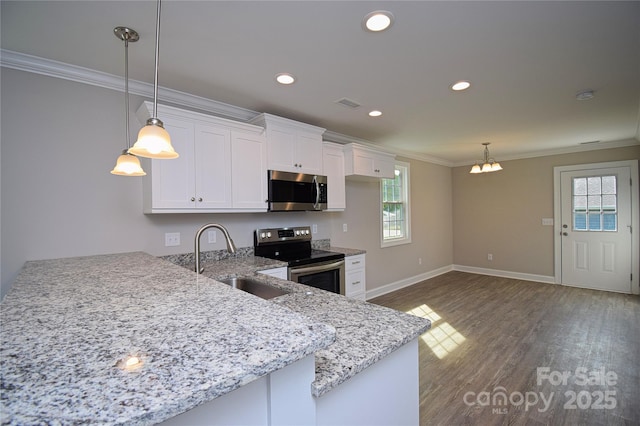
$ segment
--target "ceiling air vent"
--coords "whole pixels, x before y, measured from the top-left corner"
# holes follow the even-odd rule
[[[350,108],[355,109],[361,106],[358,102],[352,100],[347,98],[342,98],[334,102]]]

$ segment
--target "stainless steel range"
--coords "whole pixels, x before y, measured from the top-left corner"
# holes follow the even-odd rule
[[[285,261],[288,265],[288,280],[344,295],[345,269],[344,254],[322,250],[312,249],[311,243],[312,239],[310,227],[305,225],[299,227],[258,229],[254,231],[254,254],[258,256]]]

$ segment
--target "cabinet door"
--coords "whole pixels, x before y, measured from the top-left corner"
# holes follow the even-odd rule
[[[374,172],[377,177],[391,179],[395,177],[395,161],[389,158],[385,157],[380,157],[375,160],[374,166]]]
[[[296,136],[293,130],[275,126],[271,126],[268,130],[268,168],[272,170],[276,170],[294,172],[299,172],[296,160]]]
[[[294,165],[297,164],[297,172],[317,175],[322,173],[322,140],[320,135],[311,134],[302,132],[297,132],[296,143],[296,157]]]
[[[195,186],[194,195],[197,209],[230,208],[232,203],[231,192],[231,166],[230,162],[231,154],[231,134],[229,130],[221,127],[209,126],[197,124],[195,134]]]
[[[232,191],[233,205],[234,209],[246,209],[254,211],[267,211],[267,165],[266,144],[264,136],[240,133],[233,133],[231,149]]]
[[[342,210],[346,208],[345,180],[344,163],[344,154],[341,145],[330,143],[323,143],[323,167],[322,174],[327,176],[328,188],[328,201],[327,206],[328,210]]]
[[[178,159],[168,160],[151,160],[150,180],[151,184],[151,191],[144,190],[146,195],[150,192],[150,202],[145,201],[145,205],[153,209],[164,209],[193,208],[195,203],[191,200],[194,196],[194,188],[195,184],[193,171],[194,165],[194,125],[189,122],[172,118],[164,120],[164,126],[171,136],[172,145],[179,154]]]
[[[357,175],[368,176],[375,176],[374,170],[375,168],[373,155],[371,153],[364,151],[354,151],[353,156],[353,174]]]

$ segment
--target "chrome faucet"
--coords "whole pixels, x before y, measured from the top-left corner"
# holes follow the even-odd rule
[[[227,247],[228,253],[236,253],[236,248],[234,243],[225,227],[219,224],[214,223],[210,223],[203,226],[198,230],[195,236],[195,271],[200,274],[203,272],[204,268],[200,268],[200,237],[204,231],[210,228],[216,228],[220,230],[223,234],[226,240]]]

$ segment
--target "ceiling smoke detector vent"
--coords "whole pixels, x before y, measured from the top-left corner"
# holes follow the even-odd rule
[[[349,108],[354,109],[355,109],[361,106],[362,105],[353,100],[346,98],[342,98],[334,102]]]
[[[576,94],[576,99],[579,101],[584,101],[593,99],[595,95],[593,90],[585,90]]]

